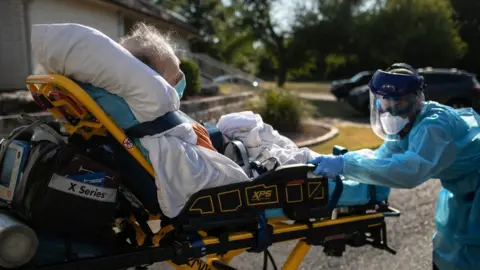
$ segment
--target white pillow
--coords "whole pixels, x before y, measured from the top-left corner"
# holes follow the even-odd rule
[[[31,33],[31,48],[38,64],[42,66],[47,72],[58,73],[78,81],[91,84],[104,89],[123,98],[131,108],[133,113],[139,122],[151,121],[170,111],[178,110],[180,103],[178,95],[175,90],[157,73],[137,59],[119,44],[98,30],[78,24],[66,23],[68,24],[39,24],[33,25]]]

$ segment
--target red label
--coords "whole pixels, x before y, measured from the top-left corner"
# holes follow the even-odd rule
[[[335,240],[345,239],[346,237],[346,235],[344,234],[336,234],[338,235],[334,235],[325,237],[324,241],[326,242],[330,241]]]
[[[124,139],[122,145],[123,143],[124,148],[129,149],[133,148],[134,145],[131,139],[127,137],[127,138]]]
[[[300,180],[302,179],[298,180],[295,180],[288,182],[289,185],[294,184],[303,184],[304,182],[304,180]]]

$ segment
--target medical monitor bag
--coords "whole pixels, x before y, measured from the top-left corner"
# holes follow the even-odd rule
[[[117,206],[117,195],[121,177],[111,168],[79,151],[69,143],[60,145],[47,141],[41,141],[33,146],[23,175],[15,191],[15,196],[11,207],[35,229],[67,234],[76,233],[87,233],[110,228],[114,219]]]

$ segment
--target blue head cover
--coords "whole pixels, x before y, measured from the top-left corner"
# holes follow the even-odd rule
[[[423,90],[425,85],[423,77],[418,74],[417,71],[407,64],[399,63],[400,64],[395,64],[385,71],[380,70],[376,71],[369,83],[369,88],[374,94],[390,98],[401,97],[407,95],[416,93]],[[390,72],[390,70],[399,68],[406,69],[412,72],[414,74],[406,74],[394,73]]]

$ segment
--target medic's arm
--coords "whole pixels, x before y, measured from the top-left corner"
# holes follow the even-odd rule
[[[409,141],[408,150],[402,153],[398,153],[388,154],[388,149],[386,145],[379,149],[378,154],[371,151],[357,151],[344,154],[344,176],[348,179],[354,180],[362,183],[386,186],[396,188],[413,188],[423,183],[451,165],[455,160],[458,152],[454,139],[454,131],[452,126],[447,119],[434,118],[428,118],[423,120],[419,127],[413,130],[409,137]]]

